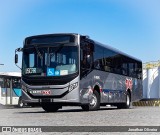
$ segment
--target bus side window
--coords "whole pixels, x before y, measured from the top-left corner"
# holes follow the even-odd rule
[[[103,62],[104,64],[103,59],[103,48],[98,46],[95,46],[95,50],[96,50],[94,53],[94,67],[95,69],[104,70],[104,67]]]
[[[8,78],[4,78],[4,88],[10,88],[10,80]]]
[[[84,68],[88,69],[92,67],[93,59],[93,46],[92,48],[93,44],[89,43],[85,42],[87,43],[83,43],[81,46],[81,67]],[[90,57],[90,61],[88,61],[89,55]]]
[[[129,63],[129,75],[130,77],[134,77],[134,63]]]
[[[123,75],[127,75],[127,63],[123,63],[122,66],[122,73]]]
[[[86,58],[87,54],[86,56],[86,51],[82,49],[81,50],[81,66],[82,68],[86,68],[87,61]]]
[[[137,76],[138,79],[142,79],[142,64],[140,63],[139,62],[136,70]]]

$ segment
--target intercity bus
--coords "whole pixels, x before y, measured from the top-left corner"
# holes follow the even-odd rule
[[[88,36],[84,36],[79,34],[69,33],[60,34],[56,34],[40,35],[28,37],[24,40],[23,48],[17,48],[15,52],[15,62],[17,66],[18,60],[18,56],[17,52],[23,52],[22,57],[22,81],[21,79],[22,87],[22,99],[23,103],[33,104],[40,104],[46,112],[54,112],[66,105],[76,105],[81,106],[83,110],[87,111],[91,111],[98,110],[101,105],[113,105],[118,107],[116,108],[129,108],[132,102],[138,100],[142,98],[142,64],[141,60],[137,59],[122,52],[107,45],[102,44],[89,38]]]
[[[5,105],[15,105],[21,107],[23,107],[23,104],[21,99],[22,99],[21,97],[22,93],[20,84],[21,78],[21,74],[17,72],[7,72],[5,73],[1,72],[0,75],[0,104]]]

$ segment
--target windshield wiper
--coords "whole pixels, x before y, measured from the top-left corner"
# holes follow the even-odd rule
[[[38,56],[39,56],[42,61],[43,57],[39,50],[38,49],[37,45],[33,45],[36,50]]]

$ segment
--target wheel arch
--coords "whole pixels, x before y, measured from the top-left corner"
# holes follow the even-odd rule
[[[100,86],[96,85],[95,85],[93,89],[93,92],[96,91],[99,93],[100,96]]]

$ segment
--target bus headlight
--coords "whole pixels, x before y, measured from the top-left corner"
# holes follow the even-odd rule
[[[69,91],[71,91],[77,87],[78,86],[78,82],[71,84],[69,88]]]

